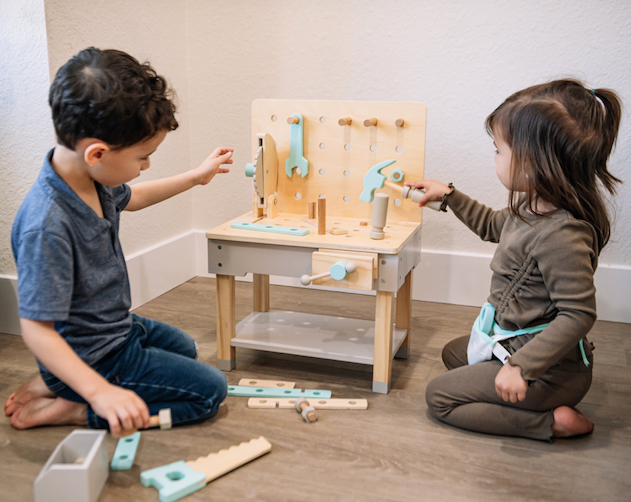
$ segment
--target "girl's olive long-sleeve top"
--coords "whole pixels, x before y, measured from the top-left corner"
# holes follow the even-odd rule
[[[542,217],[526,212],[523,203],[520,209],[523,220],[511,214],[508,208],[496,211],[470,198],[457,189],[445,198],[448,205],[459,219],[483,240],[498,243],[491,265],[492,277],[489,301],[496,309],[495,320],[503,329],[514,330],[549,323],[542,331],[534,335],[524,335],[508,340],[513,355],[508,359],[511,365],[521,366],[524,380],[534,380],[542,376],[550,367],[563,360],[582,372],[586,369],[582,363],[578,345],[591,329],[596,319],[595,289],[593,276],[597,267],[599,251],[596,232],[589,223],[575,218],[565,210],[555,210]],[[591,351],[586,340],[583,345],[591,361]]]

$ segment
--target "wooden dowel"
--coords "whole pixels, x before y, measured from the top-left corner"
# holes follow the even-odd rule
[[[403,126],[405,122],[404,120],[399,118],[395,121],[395,125],[398,127],[403,127]]]
[[[376,126],[378,122],[379,121],[375,118],[369,118],[371,119],[366,119],[363,124],[364,124],[365,127]]]
[[[316,202],[314,201],[310,201],[308,207],[308,218],[311,219],[315,219],[316,209]]]
[[[340,126],[351,125],[352,121],[353,120],[349,117],[347,117],[339,119],[338,123]]]
[[[318,235],[326,235],[326,199],[321,196],[318,200],[318,207],[317,211],[318,223]]]
[[[295,116],[292,116],[287,119],[287,123],[291,125],[291,124],[295,124],[299,123],[299,118]]]

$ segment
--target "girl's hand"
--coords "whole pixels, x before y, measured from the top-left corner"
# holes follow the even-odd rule
[[[117,438],[133,434],[138,429],[149,427],[149,411],[145,402],[134,392],[108,383],[108,384],[99,390],[90,401],[90,405],[96,414],[108,421],[112,435]]]
[[[421,207],[425,206],[429,201],[442,201],[445,194],[450,193],[452,189],[448,186],[435,180],[428,179],[423,181],[411,182],[405,182],[404,185],[425,190],[425,194],[419,201],[418,205]]]
[[[521,377],[521,367],[517,366],[512,366],[507,363],[499,371],[495,379],[495,388],[497,395],[507,402],[509,401],[513,403],[524,400],[528,386],[526,381]]]
[[[221,167],[223,165],[228,164],[232,164],[233,160],[231,159],[233,152],[233,148],[218,147],[202,163],[197,169],[199,172],[199,185],[207,185],[217,173],[228,173],[230,169]]]

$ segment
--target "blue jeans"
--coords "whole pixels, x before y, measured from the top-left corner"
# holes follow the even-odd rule
[[[227,396],[227,380],[224,374],[217,369],[195,360],[197,353],[196,344],[192,337],[182,331],[167,324],[133,315],[133,324],[126,343],[113,356],[98,364],[93,369],[107,379],[110,383],[135,392],[147,403],[151,415],[157,415],[160,409],[171,408],[172,425],[189,423],[208,419],[217,413],[219,405]],[[44,380],[49,388],[58,396],[74,402],[87,403],[84,399],[58,379],[50,376]],[[95,414],[88,404],[87,417],[88,427],[95,429],[108,429],[109,425],[107,421]]]

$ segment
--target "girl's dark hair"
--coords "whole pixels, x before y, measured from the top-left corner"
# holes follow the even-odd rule
[[[545,201],[560,209],[565,209],[576,218],[591,223],[598,236],[599,252],[606,245],[610,236],[610,222],[600,184],[611,194],[615,194],[616,184],[622,182],[607,170],[607,161],[617,137],[621,116],[620,100],[614,91],[607,89],[588,89],[578,80],[564,79],[530,87],[514,94],[505,100],[486,120],[486,129],[491,136],[499,135],[512,149],[511,180],[515,180],[520,188],[526,187],[526,199],[529,211],[543,216],[535,210],[537,200]],[[520,196],[513,190],[509,192],[509,206],[512,213],[523,219],[519,214]]]
[[[161,130],[171,131],[179,127],[175,117],[175,106],[172,101],[173,93],[164,78],[158,75],[148,63],[141,64],[131,56],[119,50],[102,50],[91,47],[77,54],[59,69],[51,86],[49,96],[55,130],[59,143],[74,150],[79,139],[90,137],[99,139],[117,148],[127,147],[152,137]]]

